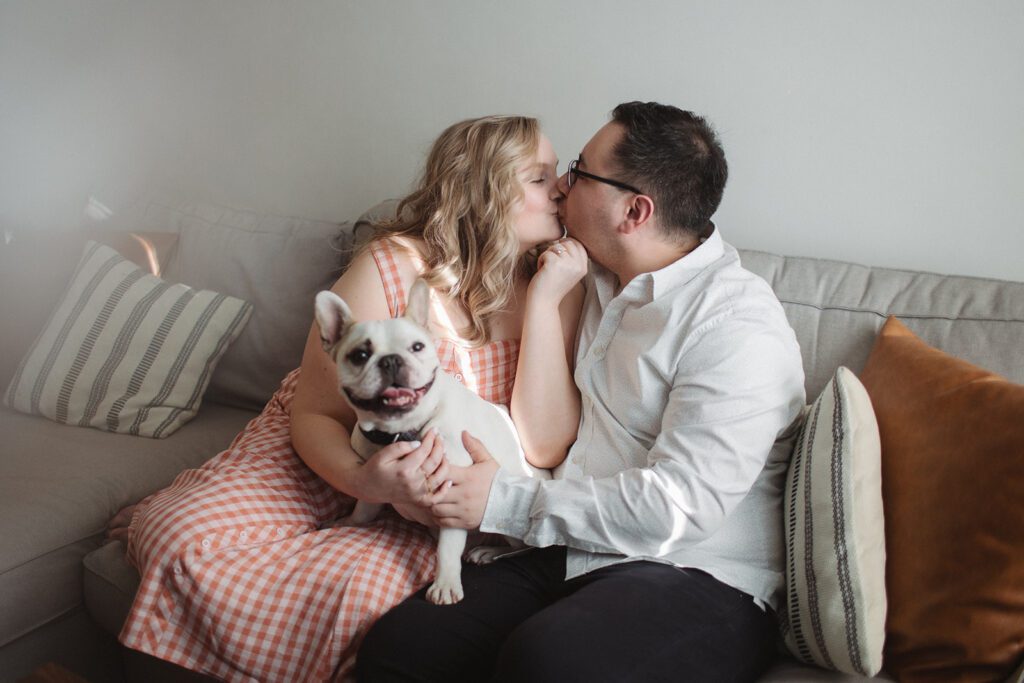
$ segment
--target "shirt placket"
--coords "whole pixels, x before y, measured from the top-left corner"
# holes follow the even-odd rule
[[[589,447],[593,440],[595,420],[593,399],[589,398],[595,386],[594,373],[597,365],[605,359],[610,345],[625,313],[628,300],[622,297],[618,297],[609,302],[603,314],[593,341],[582,360],[580,374],[590,391],[582,393],[581,406],[584,412],[583,424],[589,425],[583,440],[583,448],[577,448],[571,462],[585,474],[585,464],[588,459]]]

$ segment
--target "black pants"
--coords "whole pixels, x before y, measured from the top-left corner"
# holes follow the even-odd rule
[[[565,582],[565,548],[536,549],[483,567],[463,567],[464,600],[453,606],[435,606],[426,601],[424,589],[384,615],[368,633],[357,657],[356,674],[358,681],[645,681],[754,681],[774,658],[776,630],[775,619],[756,605],[751,597],[720,582],[704,572],[643,561],[614,565]]]

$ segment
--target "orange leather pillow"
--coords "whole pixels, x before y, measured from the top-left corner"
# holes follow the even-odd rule
[[[886,529],[888,610],[883,668],[901,681],[993,681],[1007,678],[1024,655],[1024,387],[925,344],[892,316],[882,329],[861,376],[876,412],[882,447],[882,492]]]

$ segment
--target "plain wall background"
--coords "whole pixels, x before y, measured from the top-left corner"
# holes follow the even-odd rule
[[[330,220],[352,219],[376,201],[408,191],[432,139],[454,120],[489,113],[524,113],[540,117],[565,167],[619,101],[636,99],[669,102],[707,115],[721,134],[732,171],[717,222],[729,242],[741,247],[898,267],[1024,280],[1024,4],[1020,0],[864,2],[793,0],[775,2],[459,0],[357,2],[353,0],[0,0],[0,228],[12,232],[78,225],[90,195],[114,209],[147,194]]]

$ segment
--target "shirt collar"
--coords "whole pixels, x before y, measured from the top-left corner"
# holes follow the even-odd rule
[[[721,258],[725,252],[725,245],[716,226],[710,236],[703,239],[700,245],[688,254],[657,271],[640,274],[626,285],[617,296],[627,300],[645,303],[655,300],[669,291],[690,281],[711,264]],[[616,276],[610,272],[594,262],[592,265],[598,298],[603,308],[612,298],[616,298],[615,291]]]

